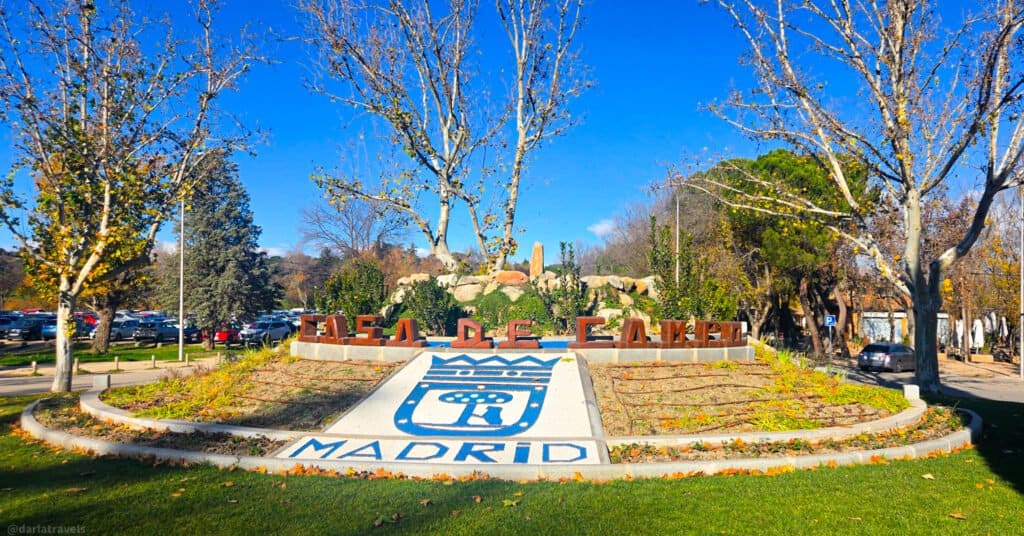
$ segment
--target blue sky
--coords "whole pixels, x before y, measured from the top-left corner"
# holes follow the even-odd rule
[[[531,243],[541,240],[549,252],[555,252],[559,241],[600,243],[596,233],[627,203],[644,200],[648,186],[662,178],[667,165],[697,158],[705,161],[717,156],[755,156],[757,149],[720,120],[700,109],[702,105],[725,97],[734,82],[742,86],[748,75],[737,62],[743,44],[722,11],[693,2],[663,0],[636,2],[597,1],[587,7],[587,23],[579,40],[596,86],[572,103],[573,113],[583,118],[580,124],[535,154],[520,198],[517,226],[527,230],[517,238],[523,247],[514,260],[528,256]],[[302,85],[309,59],[298,42],[277,44],[272,52],[277,64],[257,67],[224,105],[239,115],[248,126],[266,129],[267,140],[256,147],[257,157],[239,156],[240,175],[250,194],[255,221],[263,229],[261,245],[272,252],[287,251],[298,243],[301,210],[323,195],[309,178],[317,165],[330,168],[337,164],[341,150],[356,133],[345,127],[353,111],[307,92]],[[287,0],[229,0],[224,10],[228,27],[248,19],[287,35],[298,32],[297,16]],[[464,213],[457,210],[449,243],[453,250],[465,251],[473,246]],[[498,46],[505,44],[503,34],[482,36]],[[9,233],[1,232],[0,246],[11,245]],[[5,132],[0,150],[8,153],[9,137]],[[168,224],[160,238],[174,241]],[[411,231],[409,238],[422,247],[423,239]],[[484,0],[480,9],[491,10],[492,4]],[[428,215],[437,210],[427,205]]]

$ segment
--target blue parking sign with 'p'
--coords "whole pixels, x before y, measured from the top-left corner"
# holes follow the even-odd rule
[[[825,316],[824,325],[826,327],[834,327],[836,323],[836,319],[835,315],[827,315]]]

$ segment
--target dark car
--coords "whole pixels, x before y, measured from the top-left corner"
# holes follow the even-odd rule
[[[21,340],[25,341],[42,339],[42,330],[45,319],[39,318],[23,317],[14,324],[7,332],[7,338],[11,340]]]
[[[138,343],[145,343],[149,342],[156,343],[161,343],[167,341],[177,341],[178,335],[178,328],[172,321],[146,321],[139,324],[133,334],[134,340]]]
[[[916,366],[916,359],[913,349],[903,344],[890,342],[875,342],[864,347],[857,357],[857,364],[860,369],[865,370],[871,369],[890,370],[894,372],[901,372],[907,370],[914,370]]]
[[[183,338],[185,342],[190,343],[197,343],[202,341],[203,337],[202,330],[194,325],[190,324],[183,328]]]
[[[16,324],[18,320],[18,317],[12,316],[0,316],[0,339],[7,337],[8,330]]]

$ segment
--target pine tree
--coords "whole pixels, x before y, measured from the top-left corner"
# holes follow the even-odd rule
[[[265,253],[258,251],[258,240],[262,230],[254,224],[248,195],[238,178],[237,166],[222,155],[202,171],[209,175],[187,204],[185,232],[185,308],[203,331],[209,348],[212,344],[213,334],[220,325],[230,322],[234,318],[250,316],[273,308],[281,291],[273,284]],[[163,278],[161,297],[167,309],[176,310],[178,302],[178,277],[176,269],[174,274]],[[178,262],[175,254],[173,265],[177,269]]]

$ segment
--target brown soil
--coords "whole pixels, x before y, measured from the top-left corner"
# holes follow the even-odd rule
[[[266,456],[285,446],[288,441],[276,441],[264,437],[252,438],[244,438],[234,437],[227,434],[180,433],[134,430],[122,425],[102,422],[79,410],[77,395],[53,398],[42,401],[35,411],[35,417],[40,423],[49,428],[61,430],[69,434],[140,446],[172,449],[241,456]]]
[[[742,432],[840,426],[875,420],[888,416],[888,412],[862,403],[830,404],[812,390],[791,390],[774,388],[779,374],[764,363],[731,363],[725,364],[643,364],[613,365],[591,364],[589,368],[593,380],[605,433],[609,436],[660,435]]]
[[[873,434],[862,434],[842,440],[807,441],[795,440],[780,442],[746,443],[740,440],[721,444],[699,443],[674,447],[642,444],[619,445],[610,449],[610,457],[613,463],[655,463],[659,462],[712,460],[794,456],[870,450],[902,446],[940,438],[962,428],[966,425],[962,417],[951,408],[943,407],[932,407],[927,410],[922,420],[910,427]]]
[[[221,405],[194,418],[202,421],[247,426],[317,432],[361,400],[401,363],[386,363],[367,361],[330,362],[306,360],[279,360],[270,362],[255,370],[241,382],[245,388],[233,395],[227,405]],[[126,410],[134,412],[157,409],[168,401],[160,396],[121,406]]]

